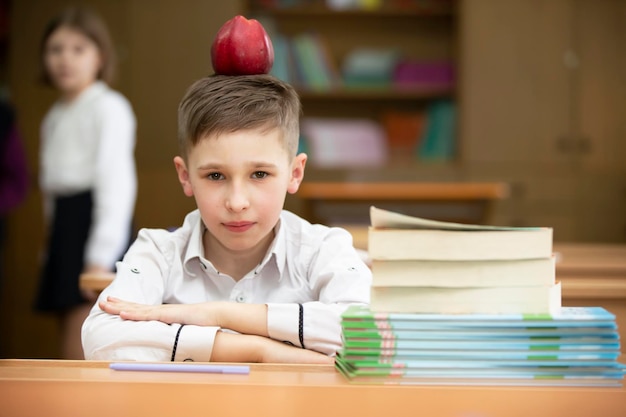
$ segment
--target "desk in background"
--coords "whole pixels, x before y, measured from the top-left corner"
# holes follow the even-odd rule
[[[112,282],[115,277],[115,273],[111,272],[94,272],[90,273],[84,273],[80,275],[79,282],[80,289],[95,291],[99,293],[103,290]]]
[[[456,214],[444,214],[444,210],[440,209],[436,210],[439,216],[438,220],[459,221],[488,224],[495,201],[508,197],[509,191],[508,185],[504,183],[438,182],[424,183],[420,182],[317,182],[304,181],[301,185],[296,196],[303,204],[302,213],[304,218],[313,222],[319,222],[325,224],[335,223],[336,221],[320,214],[320,205],[328,205],[349,204],[352,208],[362,204],[360,216],[368,222],[369,216],[369,206],[373,205],[382,208],[393,208],[389,205],[433,205],[438,204],[447,207],[455,205],[470,205],[473,209],[467,218]],[[348,215],[352,218],[359,217],[359,213],[354,210],[350,210]]]
[[[562,283],[562,300],[564,306],[599,306],[603,307],[615,315],[622,346],[622,353],[625,353],[626,339],[626,245],[619,244],[555,243],[554,250],[557,256],[556,271],[556,279]]]
[[[232,416],[313,417],[336,416],[383,416],[510,417],[546,416],[588,417],[592,416],[621,417],[626,416],[626,388],[508,387],[499,387],[351,385],[330,365],[289,365],[253,364],[249,375],[234,375],[113,371],[108,368],[108,362],[25,360],[0,360],[0,395],[2,399],[0,414],[13,417],[30,416],[150,416]]]

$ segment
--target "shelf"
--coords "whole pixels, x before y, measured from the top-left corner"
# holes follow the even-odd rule
[[[489,201],[507,198],[509,194],[508,184],[502,183],[484,183],[462,182],[449,183],[443,182],[431,182],[427,183],[407,181],[403,182],[374,182],[360,183],[352,182],[348,183],[340,182],[302,182],[298,194],[300,198],[312,200],[365,201],[379,200],[396,201],[414,200],[419,201]]]
[[[460,163],[456,160],[436,163],[427,163],[416,160],[410,163],[401,160],[397,164],[390,163],[380,167],[319,167],[311,163],[307,165],[305,182],[382,182],[416,181],[425,182],[436,182],[440,181],[453,182],[463,181],[467,177],[464,173]]]
[[[303,217],[311,221],[329,224],[335,223],[341,211],[337,205],[350,205],[349,216],[350,221],[356,221],[360,218],[363,219],[368,212],[367,206],[373,206],[383,207],[390,204],[397,205],[434,204],[452,207],[459,207],[468,206],[473,208],[470,212],[471,220],[464,221],[459,218],[440,218],[448,221],[463,222],[477,222],[481,224],[488,224],[495,201],[507,198],[509,194],[508,184],[499,182],[488,183],[476,182],[416,182],[412,181],[390,182],[321,182],[305,181],[301,185],[296,195],[303,204]],[[333,205],[331,212],[334,219],[328,218],[322,214],[320,208],[329,205]],[[438,210],[439,216],[446,216],[442,211]]]
[[[381,88],[347,88],[343,87],[325,91],[316,91],[304,89],[297,89],[302,100],[406,100],[410,101],[417,100],[427,100],[441,98],[449,98],[453,96],[454,92],[454,87],[447,86],[443,87],[431,86],[433,87],[403,87]]]
[[[390,17],[392,18],[405,17],[413,18],[420,17],[430,18],[435,17],[450,17],[454,15],[453,9],[449,7],[444,7],[433,9],[427,9],[415,7],[400,8],[386,7],[371,10],[365,9],[347,9],[335,10],[322,5],[313,5],[311,6],[296,6],[288,8],[253,7],[251,11],[255,14],[270,14],[275,17],[280,18],[326,18],[330,17],[343,18],[379,18]]]
[[[394,18],[401,17],[424,17],[428,18],[440,16],[451,16],[455,14],[455,0],[445,0],[415,1],[412,5],[408,2],[397,4],[387,0],[381,2],[379,6],[370,8],[362,7],[333,8],[328,6],[326,0],[310,0],[295,2],[291,5],[270,5],[258,0],[250,0],[247,8],[253,13],[259,13],[270,14],[276,17],[301,18],[354,17],[370,17],[379,18],[390,17]]]

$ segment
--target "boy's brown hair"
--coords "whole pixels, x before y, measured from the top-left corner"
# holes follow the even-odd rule
[[[299,97],[293,87],[273,76],[264,74],[260,75],[235,76],[213,75],[201,79],[192,84],[181,101],[178,110],[178,138],[181,155],[186,160],[189,148],[194,146],[203,138],[242,130],[257,129],[268,131],[277,128],[281,129],[283,134],[283,142],[291,158],[297,154],[299,131],[299,120],[301,109]]]
[[[44,59],[46,48],[46,44],[51,35],[58,29],[62,27],[70,28],[81,33],[95,43],[99,50],[102,62],[102,66],[96,77],[108,83],[113,81],[116,56],[111,38],[107,27],[105,23],[96,12],[89,8],[85,7],[70,7],[65,9],[60,13],[49,21],[42,36],[40,46],[40,79],[45,85],[52,86],[52,81],[49,76],[46,69]]]

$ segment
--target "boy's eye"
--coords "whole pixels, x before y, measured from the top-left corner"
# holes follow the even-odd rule
[[[217,172],[214,172],[207,175],[208,179],[216,181],[219,180],[223,179],[224,177],[221,173]]]
[[[253,178],[258,179],[262,179],[268,176],[269,174],[266,172],[262,171],[258,171],[252,174]]]

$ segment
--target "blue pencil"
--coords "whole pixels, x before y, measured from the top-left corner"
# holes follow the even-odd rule
[[[241,365],[219,365],[197,364],[165,363],[151,363],[129,362],[123,362],[121,363],[111,363],[110,368],[114,370],[123,371],[142,371],[165,372],[183,372],[206,373],[237,374],[249,374],[250,370],[249,366]]]

